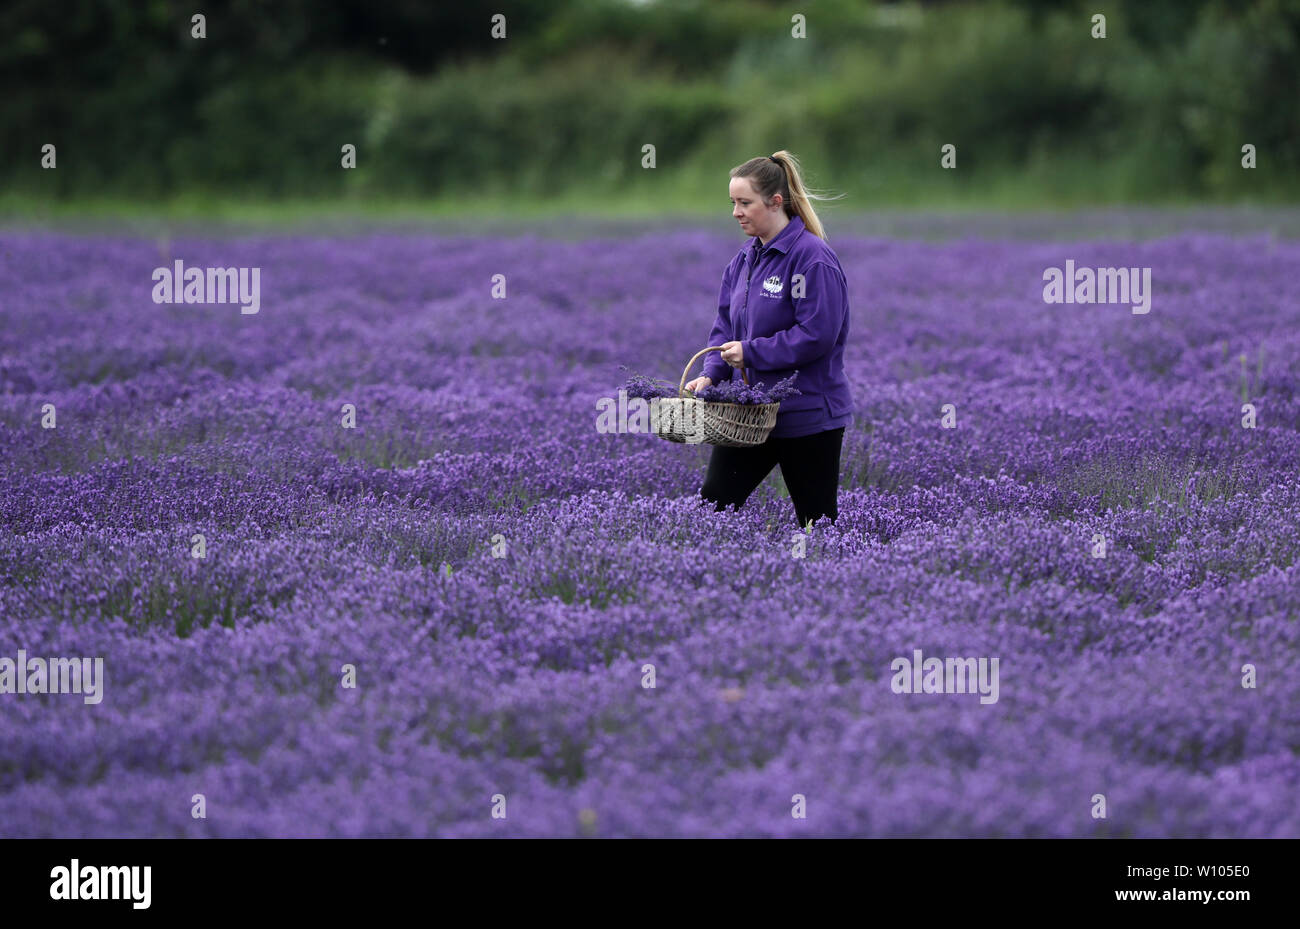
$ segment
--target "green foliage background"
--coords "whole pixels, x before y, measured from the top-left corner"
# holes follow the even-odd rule
[[[813,187],[844,195],[844,208],[913,205],[1065,206],[1102,203],[1217,201],[1272,203],[1300,198],[1300,0],[1139,0],[1120,3],[974,2],[887,4],[831,0],[791,3],[720,0],[497,2],[219,0],[196,5],[165,0],[17,0],[0,11],[0,174],[6,211],[55,205],[188,203],[202,210],[230,201],[269,203],[330,202],[365,210],[419,202],[435,210],[524,211],[561,203],[602,212],[726,209],[727,168],[783,147],[801,156]],[[58,147],[58,169],[40,169],[40,147],[50,141]],[[956,144],[958,170],[940,170],[939,148]],[[357,145],[358,169],[340,168],[340,146]],[[190,15],[207,15],[207,39],[190,38]],[[1257,146],[1258,169],[1241,169],[1241,145]],[[494,12],[508,17],[504,41],[489,35]],[[790,37],[794,13],[807,17],[807,39]],[[1096,11],[1107,15],[1107,38],[1090,36]],[[643,144],[656,145],[657,168],[641,168]]]

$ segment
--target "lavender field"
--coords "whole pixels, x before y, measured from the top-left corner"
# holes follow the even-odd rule
[[[802,535],[775,471],[741,510],[718,513],[697,498],[710,448],[596,430],[597,400],[614,395],[628,368],[672,381],[709,335],[720,278],[741,237],[699,230],[575,239],[387,233],[170,238],[12,230],[0,233],[0,507],[0,657],[102,656],[102,700],[66,693],[0,693],[0,836],[669,836],[1300,837],[1300,290],[1300,240],[1263,234],[1206,232],[1078,241],[840,236],[827,224],[848,279],[852,319],[846,362],[857,418],[845,434],[838,518]],[[180,258],[186,266],[261,267],[261,308],[153,303],[151,272]],[[1120,305],[1044,303],[1043,270],[1065,265],[1151,267],[1150,313]],[[998,695],[894,692],[891,662],[922,654],[999,659]]]

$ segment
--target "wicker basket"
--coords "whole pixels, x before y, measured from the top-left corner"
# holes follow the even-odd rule
[[[675,398],[656,398],[650,401],[651,419],[659,436],[672,442],[740,447],[759,445],[766,441],[776,422],[779,402],[757,405],[704,401],[688,394],[684,387],[687,376],[696,360],[710,351],[722,351],[722,346],[712,346],[699,351],[688,362],[679,383],[679,396]],[[750,383],[743,369],[741,373],[745,383]]]

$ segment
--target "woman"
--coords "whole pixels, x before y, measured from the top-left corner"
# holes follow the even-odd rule
[[[706,355],[705,374],[686,385],[693,391],[732,377],[743,366],[751,384],[761,380],[769,387],[798,370],[795,386],[802,394],[781,402],[773,432],[762,445],[743,447],[714,446],[700,495],[720,509],[732,503],[738,508],[778,463],[801,528],[823,516],[836,521],[840,455],[845,428],[852,420],[852,399],[843,368],[843,351],[850,327],[846,279],[835,252],[828,245],[801,178],[798,162],[789,152],[781,151],[765,158],[755,158],[731,170],[730,197],[739,227],[755,240],[742,248],[724,271],[717,316],[707,345],[722,345],[722,352]]]

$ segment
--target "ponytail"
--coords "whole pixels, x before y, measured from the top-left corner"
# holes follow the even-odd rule
[[[754,158],[731,170],[730,177],[748,178],[758,194],[766,204],[779,192],[783,198],[783,208],[787,217],[800,216],[807,229],[820,238],[826,239],[824,229],[813,208],[812,201],[839,199],[843,194],[836,197],[824,197],[811,192],[803,183],[799,163],[793,154],[782,149],[770,156]]]

